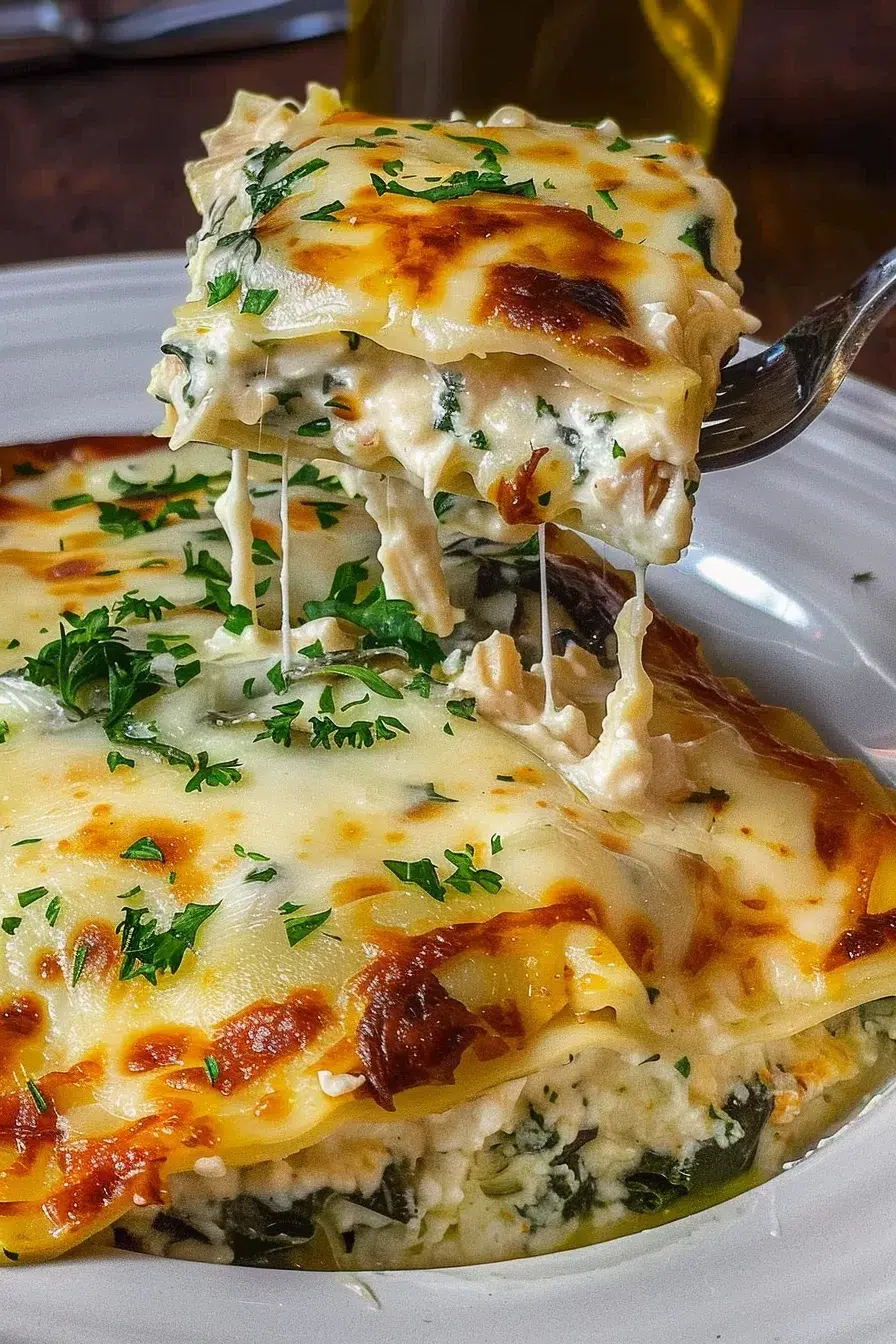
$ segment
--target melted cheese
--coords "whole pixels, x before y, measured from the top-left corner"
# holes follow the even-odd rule
[[[188,166],[188,182],[204,222],[190,262],[191,294],[164,339],[167,353],[155,371],[151,390],[169,405],[165,428],[174,447],[198,438],[236,447],[322,449],[365,469],[401,473],[431,496],[439,488],[489,501],[512,523],[562,518],[655,562],[675,559],[688,538],[699,426],[714,397],[720,359],[752,325],[740,306],[732,201],[690,148],[662,141],[636,141],[623,154],[610,150],[618,131],[610,122],[593,130],[498,116],[494,139],[463,120],[422,127],[399,119],[389,136],[376,136],[377,120],[343,108],[335,95],[312,85],[305,108],[240,94],[225,125],[206,136],[208,159]],[[484,190],[453,196],[452,175],[467,173],[466,183],[517,184],[516,192]],[[274,295],[261,314],[246,311],[248,290]],[[440,200],[419,197],[433,178],[450,183]],[[480,169],[486,139],[501,171]]]
[[[178,459],[199,517],[159,519],[159,498],[122,496],[122,483],[164,479],[169,459],[145,442],[56,449],[43,476],[15,476],[0,492],[1,627],[21,642],[0,652],[0,765],[0,1243],[24,1259],[59,1254],[138,1204],[162,1202],[167,1179],[209,1157],[235,1168],[292,1155],[353,1124],[391,1125],[438,1113],[588,1049],[700,1061],[807,1029],[849,1007],[895,991],[896,826],[890,798],[862,769],[832,760],[802,725],[710,674],[693,639],[654,611],[649,625],[622,579],[566,535],[551,536],[544,582],[574,628],[581,610],[617,617],[620,683],[580,649],[552,656],[546,630],[541,667],[526,672],[513,641],[497,633],[474,649],[454,686],[411,690],[409,672],[384,661],[382,686],[369,691],[324,666],[278,696],[271,681],[282,615],[328,594],[337,564],[375,554],[384,542],[361,503],[342,495],[336,525],[325,525],[327,490],[288,486],[289,553],[284,604],[273,581],[259,599],[252,643],[214,659],[218,614],[201,608],[203,581],[184,572],[185,542],[224,563],[234,558],[210,529],[229,454],[197,446]],[[199,651],[200,673],[177,687],[173,650],[153,656],[163,687],[140,702],[118,762],[94,712],[76,718],[17,670],[51,638],[61,611],[82,613],[129,593],[170,603],[152,620],[125,619],[127,643],[140,649],[161,636]],[[662,805],[624,816],[618,779],[611,816],[565,777],[619,741],[643,782],[661,742],[678,755],[692,794],[665,791]],[[211,908],[176,971],[122,980],[124,918],[169,924],[192,904]],[[281,471],[256,462],[222,516],[239,519],[249,491],[252,536],[280,535]],[[312,747],[314,720],[331,713],[340,724],[389,714],[403,727],[361,749]],[[149,733],[196,758],[237,768],[238,780],[185,790],[192,775],[141,746]],[[97,502],[54,510],[52,501],[84,493],[131,509],[126,535],[102,529]],[[301,698],[288,748],[261,732],[280,702]],[[353,641],[332,616],[293,629],[345,650]],[[444,900],[388,866],[432,864]],[[496,876],[451,886],[449,851]],[[288,922],[326,914],[324,922],[291,941]],[[474,690],[472,716],[455,689]]]

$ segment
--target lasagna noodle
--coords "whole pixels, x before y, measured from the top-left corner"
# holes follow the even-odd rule
[[[733,205],[691,148],[662,140],[624,142],[612,122],[593,129],[556,125],[505,109],[490,124],[378,122],[343,107],[335,94],[312,85],[305,107],[240,94],[225,125],[206,136],[207,159],[187,166],[188,183],[204,221],[190,261],[191,293],[166,336],[151,390],[168,405],[164,429],[175,447],[194,438],[254,449],[263,416],[265,450],[286,439],[295,451],[334,453],[362,468],[403,473],[429,495],[442,488],[488,500],[511,522],[564,518],[656,562],[674,559],[687,539],[699,425],[714,396],[720,359],[752,325],[740,307]]]
[[[239,761],[242,778],[230,788],[183,790],[188,776],[131,740],[118,748],[135,763],[108,768],[109,741],[95,718],[69,719],[50,692],[13,672],[40,649],[62,610],[85,612],[131,591],[171,602],[158,621],[126,622],[129,642],[169,634],[201,648],[220,617],[197,608],[203,581],[184,572],[183,544],[226,561],[226,543],[207,537],[211,493],[224,489],[227,454],[193,447],[180,459],[199,518],[172,515],[155,530],[124,535],[98,529],[96,501],[54,510],[53,499],[122,500],[120,482],[163,480],[166,454],[86,442],[18,460],[57,463],[39,477],[15,477],[0,493],[3,629],[20,631],[21,646],[1,652],[0,715],[10,726],[0,765],[17,787],[3,791],[0,917],[22,922],[0,940],[0,1244],[23,1258],[54,1256],[112,1222],[135,1201],[163,1200],[166,1177],[211,1154],[237,1166],[290,1154],[349,1124],[432,1114],[592,1046],[670,1058],[722,1054],[738,1042],[777,1040],[895,988],[896,831],[889,798],[863,769],[830,759],[797,718],[761,708],[742,688],[712,676],[693,638],[655,612],[644,640],[644,665],[656,688],[651,733],[668,735],[685,755],[695,790],[639,817],[601,813],[538,754],[476,712],[448,710],[451,689],[409,690],[407,673],[381,665],[400,701],[377,696],[349,716],[391,713],[408,729],[365,750],[311,750],[309,721],[329,685],[336,714],[364,688],[326,674],[289,688],[306,702],[289,749],[256,735],[279,696],[266,693],[263,661],[247,714],[229,715],[247,671],[204,657],[201,675],[141,702],[137,716],[167,742],[213,761]],[[347,501],[337,526],[323,529],[312,503],[326,492],[293,489],[293,608],[325,595],[337,564],[375,553],[379,541],[360,502]],[[553,535],[546,571],[553,599],[582,632],[608,625],[629,595],[625,582],[566,535]],[[121,981],[123,910],[142,908],[165,929],[189,904],[214,906],[176,973]],[[446,887],[441,902],[383,863],[430,861],[443,881],[470,844],[474,866],[498,875],[498,886]],[[257,487],[256,528],[278,526],[277,469],[251,464],[271,485]],[[291,946],[286,921],[328,911],[326,922]],[[322,1088],[319,1073],[364,1077],[363,1086],[335,1097]],[[578,704],[597,738],[605,694]],[[161,506],[151,495],[131,501],[150,522]],[[259,620],[275,628],[279,615],[260,599]],[[554,678],[555,697],[575,685],[570,675]]]

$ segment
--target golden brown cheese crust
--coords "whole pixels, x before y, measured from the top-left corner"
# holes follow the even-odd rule
[[[131,746],[136,766],[108,770],[109,742],[92,720],[66,724],[2,703],[11,731],[0,752],[7,789],[0,820],[0,915],[22,923],[0,937],[0,1244],[23,1259],[57,1254],[115,1220],[135,1201],[163,1201],[166,1176],[213,1152],[237,1164],[288,1154],[348,1122],[431,1113],[592,1043],[628,1050],[721,1050],[737,1039],[774,1039],[894,988],[896,834],[890,798],[862,768],[827,757],[800,720],[760,705],[743,689],[710,673],[694,637],[656,613],[646,641],[646,665],[658,688],[654,730],[691,744],[716,797],[672,804],[668,817],[643,822],[600,814],[526,747],[482,721],[448,720],[442,699],[405,696],[398,708],[410,734],[353,756],[252,741],[258,725],[223,727],[207,723],[214,665],[183,689],[157,695],[146,709],[184,747],[242,761],[243,780],[227,790],[184,793],[185,774]],[[63,535],[65,563],[99,557],[115,592],[167,593],[176,607],[147,630],[185,634],[198,645],[215,623],[195,605],[202,585],[184,576],[180,542],[209,529],[209,518],[170,518],[156,531],[126,539],[98,528],[96,503],[54,510],[51,500],[85,490],[99,500],[113,469],[141,480],[165,475],[162,452],[144,453],[147,444],[84,440],[47,451],[3,450],[0,524],[0,629],[23,632],[20,647],[1,651],[4,668],[16,668],[51,635],[62,603],[82,614],[96,605],[96,570],[60,581],[48,573]],[[146,903],[164,924],[190,902],[220,903],[176,974],[123,982],[120,920],[125,906]],[[558,532],[550,565],[553,594],[584,632],[605,626],[629,592],[625,580]],[[443,904],[402,883],[382,865],[384,857],[433,858],[470,841],[477,865],[501,872],[501,891],[450,892]],[[334,911],[323,931],[290,947],[278,907],[285,900]],[[346,506],[342,558],[370,553],[363,517]],[[364,1075],[364,1085],[345,1097],[325,1096],[316,1077],[321,1069]],[[234,854],[234,844],[260,848],[284,884],[245,881],[253,863]],[[61,896],[57,920],[17,896],[40,885]],[[156,842],[165,860],[124,856],[145,835]],[[298,560],[306,571],[328,533],[316,530]],[[51,469],[42,477],[15,476],[15,462]],[[421,779],[435,776],[430,789],[452,801],[420,800]],[[189,497],[206,513],[207,494],[197,486]]]

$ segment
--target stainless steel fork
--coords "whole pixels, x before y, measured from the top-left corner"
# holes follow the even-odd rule
[[[896,303],[896,248],[882,256],[844,293],[823,302],[767,350],[724,368],[714,409],[704,421],[701,429],[698,465],[705,472],[753,462],[789,443],[817,416],[834,395],[871,331]]]

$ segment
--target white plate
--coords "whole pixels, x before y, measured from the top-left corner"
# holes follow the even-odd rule
[[[672,1225],[582,1251],[466,1271],[329,1275],[195,1265],[119,1253],[78,1255],[51,1265],[10,1269],[0,1278],[0,1344],[297,1344],[305,1340],[373,1344],[579,1344],[892,1344],[896,1336],[896,1144],[896,1096],[889,1096],[811,1157],[757,1191]],[[667,611],[701,633],[716,667],[742,676],[760,696],[804,711],[835,747],[863,758],[896,784],[896,397],[851,379],[831,407],[797,444],[763,463],[706,478],[701,487],[695,540],[677,569],[651,571],[650,587]],[[9,269],[0,273],[0,385],[4,411],[0,435],[7,442],[149,428],[157,416],[143,390],[163,326],[185,289],[182,258],[162,255]],[[853,584],[853,573],[871,570],[875,579]]]

